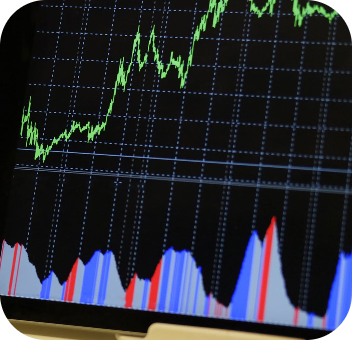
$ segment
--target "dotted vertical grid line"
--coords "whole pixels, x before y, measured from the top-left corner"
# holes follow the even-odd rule
[[[110,246],[112,234],[112,231],[114,223],[115,213],[117,197],[118,189],[119,184],[123,184],[122,183],[121,181],[120,183],[118,177],[114,182],[114,192],[113,199],[112,210],[110,218],[110,223],[108,233],[107,248],[108,252],[110,250]]]
[[[129,178],[126,201],[125,204],[124,216],[121,235],[119,251],[117,262],[117,267],[120,268],[122,257],[122,253],[124,241],[128,210],[129,208],[131,188],[132,188],[132,178]],[[121,146],[121,151],[120,155],[122,156],[123,147],[124,141],[126,134],[126,129],[128,120],[129,104],[132,91],[130,91],[128,95],[128,99],[127,108],[126,112],[124,125],[123,136]],[[146,63],[143,70],[144,74],[143,75],[142,90],[144,89],[145,85],[147,71],[148,67],[148,63]],[[140,101],[139,112],[138,116],[141,117],[141,113],[144,96],[144,91],[141,92]],[[140,7],[139,20],[138,22],[140,26],[143,12],[144,0],[142,0]],[[134,148],[133,155],[135,155],[137,143],[136,143],[138,135],[139,127],[139,123],[138,121],[135,137],[135,143]],[[155,0],[152,14],[150,31],[152,30],[154,22],[155,16]],[[118,173],[121,173],[122,158],[121,156],[119,160]],[[134,164],[134,158],[132,158],[131,167],[131,174],[133,174]],[[131,73],[130,87],[132,86],[132,82],[134,71],[134,66]],[[134,58],[136,58],[136,53],[134,53]],[[126,286],[128,283],[126,280]],[[129,277],[127,274],[127,278]]]
[[[198,220],[199,216],[200,204],[201,195],[202,187],[202,182],[200,182],[198,192],[197,200],[196,204],[195,217],[192,236],[191,253],[193,257],[194,255],[194,249],[196,241],[197,235]],[[247,33],[246,35],[248,40],[250,28],[251,11],[248,8],[248,2],[247,4],[246,11],[246,15],[249,14],[249,18],[248,25]],[[244,38],[243,40],[243,33],[242,36],[242,41],[241,46],[240,57],[241,59],[243,44],[245,40]],[[247,41],[245,51],[245,57],[247,52],[248,43]],[[204,171],[204,163],[202,165],[202,169],[200,170]],[[241,89],[243,86],[243,78],[242,80]],[[244,73],[244,68],[242,71],[243,75]],[[206,150],[206,146],[202,149]],[[209,120],[209,115],[208,117],[208,122]],[[240,96],[239,99],[240,101]]]
[[[113,32],[115,23],[116,15],[117,2],[116,0],[113,9],[113,15],[110,29],[110,33],[108,45],[107,55],[105,65],[103,81],[101,93],[101,98],[99,107],[98,118],[98,124],[100,124],[100,120],[102,115],[102,109],[104,100],[104,96],[106,84],[107,74],[109,64],[111,49]],[[80,242],[79,251],[80,253],[82,247],[84,236],[84,226],[86,222],[87,215],[89,203],[92,180],[92,174],[90,174],[88,182],[88,186],[86,200],[84,210],[84,219]],[[93,173],[94,167],[95,156],[97,145],[96,140],[97,136],[95,136],[91,166],[91,170]],[[112,232],[109,232],[109,236],[110,234]],[[113,200],[116,202],[116,199]],[[81,255],[79,252],[79,256]],[[110,243],[110,241],[107,242]]]
[[[57,38],[55,46],[55,50],[54,54],[52,70],[51,74],[50,83],[52,85],[56,68],[56,64],[58,49],[60,38],[60,33],[62,24],[64,8],[65,4],[65,0],[63,0],[61,8],[59,24],[59,30],[57,34]],[[25,249],[29,248],[28,247],[29,240],[32,223],[34,208],[35,204],[35,200],[38,184],[39,172],[36,172],[35,182],[34,189],[31,206],[30,216],[28,226],[26,241]],[[45,114],[43,131],[42,138],[44,138],[46,129],[48,115],[50,104],[52,88],[50,85],[49,91]],[[38,169],[41,162],[39,158],[38,165]],[[49,243],[51,240],[51,235],[50,233]],[[48,247],[50,248],[50,242]],[[43,5],[40,6],[43,7]]]
[[[289,201],[289,190],[292,173],[292,169],[293,157],[295,147],[296,137],[297,122],[299,113],[300,101],[296,99],[295,103],[294,114],[290,144],[289,159],[288,166],[288,170],[286,180],[286,186],[284,199],[280,233],[279,238],[279,251],[282,255],[285,232],[287,217],[287,213]],[[306,50],[306,44],[302,44],[300,63],[298,74],[297,92],[296,93],[298,99],[301,95],[302,79],[303,79],[304,65]],[[306,17],[303,28],[303,40],[304,42],[307,38],[309,20],[309,17]]]
[[[82,256],[81,255],[82,245],[85,226],[86,220],[86,208],[88,204],[90,194],[91,186],[91,177],[90,175],[87,193],[87,198],[86,198],[84,214],[83,213],[82,231],[79,246],[78,253],[78,257]],[[76,82],[77,86],[79,85],[81,70],[84,50],[85,42],[85,34],[84,37],[82,41],[80,57],[77,57],[79,68],[78,67]],[[84,32],[86,32],[87,26],[88,24],[90,7],[88,4],[87,8],[86,5],[85,3],[85,7],[87,9],[84,26]],[[74,113],[75,109],[77,100],[78,88],[77,88],[74,95],[74,98],[72,110]],[[65,169],[66,167],[68,158],[66,152],[65,159]],[[67,146],[67,152],[69,148],[69,142]],[[91,172],[93,167],[92,165],[91,170]],[[89,0],[89,4],[90,3],[91,0]],[[82,29],[83,25],[81,28],[82,33]],[[94,155],[93,158],[94,160]]]
[[[198,189],[197,199],[196,204],[194,224],[193,230],[191,250],[192,255],[194,254],[194,250],[197,234],[197,230],[199,221],[200,207],[203,191],[203,181],[205,169],[205,163],[207,155],[207,151],[210,129],[211,121],[213,110],[213,106],[215,87],[217,73],[218,67],[219,55],[222,30],[224,12],[220,18],[218,36],[217,47],[216,45],[215,62],[213,68],[213,74],[212,81],[210,98],[209,103],[208,114],[206,122],[206,131],[205,133],[202,159],[201,168],[199,179],[200,181]],[[214,281],[212,278],[211,283],[211,291],[214,291]]]
[[[123,153],[124,143],[126,136],[127,123],[129,118],[129,113],[131,97],[132,91],[128,91],[126,110],[123,128],[122,138],[120,146],[120,154],[122,157]],[[129,84],[129,87],[125,89],[128,90],[128,88],[132,88],[133,79],[134,77],[135,65],[139,65],[136,61],[136,49],[134,52],[134,58],[132,62],[134,63],[133,67],[131,69]],[[142,16],[144,3],[144,0],[141,0],[141,6],[140,4],[139,14],[138,25],[142,24],[141,23]],[[119,161],[118,167],[118,171],[120,174],[122,163],[122,158],[120,158]],[[144,67],[144,76],[146,75],[148,63],[146,63]],[[155,14],[153,11],[152,18],[152,23],[154,23],[154,18]],[[144,87],[143,89],[142,87],[142,91],[141,93],[143,94]],[[152,24],[151,29],[152,29],[153,24]]]
[[[218,262],[218,257],[219,247],[222,247],[218,243],[222,244],[224,240],[224,232],[220,226],[218,226],[215,248],[214,254],[213,274],[211,280],[211,288],[214,294],[214,297],[217,298],[219,279],[217,275],[218,271],[214,269],[214,268],[219,269],[219,266],[221,266],[221,262],[222,261]],[[220,39],[222,35],[223,25],[223,20],[225,12],[220,19],[219,26],[219,30],[218,37],[219,39],[216,46],[216,51],[214,69],[212,83],[212,94],[215,90],[215,88],[218,66],[219,57],[220,51],[221,41]],[[209,114],[208,119],[210,120],[213,109],[213,103],[214,97],[210,95],[210,101]],[[207,134],[205,144],[207,144],[207,140],[209,135],[211,121],[208,121],[207,126]],[[203,155],[203,160],[205,160],[204,153]],[[204,168],[203,164],[202,162],[203,170]]]
[[[267,127],[270,111],[272,89],[276,57],[276,53],[279,29],[281,14],[281,9],[282,5],[281,0],[279,0],[278,3],[276,22],[274,37],[273,49],[271,62],[270,75],[268,87],[268,93],[267,91],[268,98],[266,104],[265,114],[264,119],[262,140],[261,145],[259,166],[257,180],[256,192],[255,197],[253,214],[252,225],[252,231],[256,228],[257,217],[259,202],[260,190],[260,186],[262,175],[263,164],[265,152],[266,143]]]
[[[226,164],[225,171],[224,180],[230,182],[232,179],[234,165],[233,164],[235,156],[234,150],[236,149],[238,129],[238,125],[241,111],[241,104],[242,98],[240,97],[234,99],[231,117],[230,135],[229,139],[227,157],[227,161],[232,165]],[[245,72],[245,66],[247,61],[248,45],[249,45],[248,40],[250,34],[251,24],[251,12],[249,6],[249,2],[247,2],[246,7],[244,23],[242,33],[242,42],[241,42],[238,71],[236,78],[235,93],[242,93],[243,91]],[[222,194],[218,228],[221,229],[221,238],[225,237],[231,191],[231,185],[224,185]],[[213,272],[213,276],[217,277],[214,294],[218,295],[219,284],[221,275],[221,268],[224,243],[219,241],[219,231],[216,243],[220,243],[220,247],[218,257],[218,264],[214,258]]]
[[[132,270],[127,275],[131,278],[135,270],[135,263],[137,255],[139,236],[141,225],[141,219],[143,210],[145,195],[145,189],[146,179],[141,179],[138,184],[137,198],[134,222],[133,226],[132,243],[130,250],[129,261],[128,268]],[[150,113],[148,116],[144,149],[142,163],[141,174],[147,174],[149,165],[150,146],[152,142],[152,138],[154,130],[154,126],[156,114],[156,109],[158,101],[158,92],[152,92],[150,102],[149,112],[152,112],[152,119]],[[167,31],[170,7],[170,1],[164,0],[161,27],[160,32],[164,31],[164,35],[160,52],[160,57],[163,58]],[[158,75],[157,68],[154,71],[152,91],[154,88],[158,91],[160,84],[160,78]],[[166,9],[166,15],[164,14]],[[144,158],[147,157],[147,160]]]
[[[314,242],[319,195],[318,189],[310,192],[310,198],[306,230],[303,261],[302,266],[302,274],[300,288],[300,294],[299,298],[303,310],[307,310],[308,304],[309,286],[311,270],[311,265]],[[321,102],[319,116],[319,120],[317,134],[315,150],[315,154],[321,156],[324,151],[325,141],[326,123],[329,110],[329,104],[327,100]],[[328,99],[330,95],[331,81],[331,71],[333,64],[335,46],[333,45],[328,46],[325,62],[325,69],[322,92],[322,98]],[[313,172],[311,188],[318,188],[320,185],[321,173],[320,169],[322,161],[319,157],[314,159],[314,166],[317,170]],[[329,26],[328,40],[335,42],[337,29],[336,25],[338,20],[334,19],[333,24]]]
[[[129,195],[131,186],[131,182],[129,182],[129,187],[128,194],[126,200],[126,204],[124,220],[121,233],[119,251],[117,259],[117,268],[120,268],[122,253],[122,248],[124,240],[125,229],[127,214],[127,210],[129,199]],[[110,247],[110,245],[114,220],[116,206],[117,192],[117,185],[115,188],[111,217],[108,240],[108,250]],[[124,123],[123,134],[121,144],[120,155],[122,156],[124,142],[126,134],[127,121],[128,117],[130,97],[132,93],[131,90],[128,94],[128,97]],[[144,0],[141,0],[141,4],[139,9],[139,18],[138,23],[141,24],[141,18],[143,11]],[[119,175],[121,171],[122,159],[120,156],[118,166],[117,175]],[[142,89],[144,89],[147,64],[145,66],[143,81]],[[134,68],[132,68],[130,81],[129,85],[131,88],[134,72]],[[141,92],[141,99],[144,95],[144,92]],[[140,105],[139,115],[140,117],[141,105]],[[134,52],[134,58],[136,55]],[[136,138],[135,143],[136,145]]]
[[[65,170],[67,167],[68,153],[63,151],[60,163],[60,168],[63,168],[61,183],[61,186],[59,182],[56,193],[56,196],[58,196],[57,211],[55,221],[53,236],[53,244],[50,256],[49,268],[49,272],[51,272],[54,255],[57,232],[59,222],[64,186],[66,178]],[[84,2],[85,7],[83,11],[83,15],[81,25],[78,48],[77,49],[77,54],[75,67],[74,71],[73,84],[79,84],[79,80],[81,69],[81,62],[83,55],[84,46],[85,38],[86,37],[83,33],[83,27],[85,33],[89,14],[89,9],[86,8],[86,1]],[[75,110],[78,89],[73,87],[71,92],[68,111],[67,116],[67,120],[66,129],[68,129],[69,123],[69,117],[71,116],[71,112]],[[68,151],[70,143],[68,141],[67,146],[67,151]],[[63,148],[65,149],[66,142],[64,143]],[[90,3],[90,0],[87,2]]]
[[[308,211],[306,230],[303,259],[299,292],[299,305],[303,310],[307,310],[307,301],[309,286],[309,280],[308,267],[310,259],[309,254],[312,250],[314,238],[314,233],[312,230],[314,226],[313,220],[315,211],[314,210],[314,205],[317,199],[317,191],[313,191],[320,179],[320,174],[317,172],[313,172],[310,197]],[[323,103],[321,103],[318,121],[316,142],[315,149],[315,156],[320,155],[320,147],[323,139],[322,137],[324,126],[324,114]],[[327,51],[326,51],[323,83],[322,92],[322,97],[326,96],[328,77],[328,72],[329,62],[332,46],[327,46]],[[331,41],[332,30],[331,26],[329,26],[328,41]],[[318,163],[318,157],[314,157],[314,167],[317,167]]]
[[[172,177],[173,178],[176,176],[177,164],[176,160],[178,156],[179,151],[179,147],[181,136],[182,126],[183,122],[183,118],[185,107],[186,94],[184,93],[182,97],[181,105],[180,114],[178,121],[178,126],[176,142],[175,151],[175,161],[173,162]],[[173,196],[175,181],[171,180],[169,197],[166,218],[164,234],[163,243],[162,254],[164,254],[166,250],[168,234],[169,230],[171,213],[173,200]],[[192,30],[191,35],[189,48],[191,49],[192,47],[193,38],[195,30],[195,22],[197,14],[198,0],[195,0],[195,6],[193,12]],[[186,79],[183,89],[186,90],[187,86],[188,80]]]
[[[52,218],[52,222],[49,237],[48,249],[47,252],[44,273],[45,277],[49,276],[48,267],[49,258],[51,250],[52,236],[55,220],[55,214],[57,213],[58,193],[58,188],[55,195],[54,208]],[[53,65],[51,77],[50,84],[53,84],[54,75],[56,67],[57,56],[59,43],[60,39],[60,34],[63,18],[65,1],[63,1],[61,9],[59,22],[58,35],[55,46],[55,52],[53,60]],[[46,108],[43,134],[43,138],[45,135],[45,131],[50,104],[51,95],[52,91],[52,87],[49,87],[49,94]],[[59,187],[61,179],[61,174],[59,174],[59,178],[58,187]],[[37,184],[38,175],[36,178],[36,182]]]
[[[348,206],[350,198],[351,181],[352,169],[352,132],[351,134],[350,145],[349,154],[349,158],[347,168],[348,172],[346,178],[345,192],[344,199],[342,215],[341,230],[339,248],[339,253],[341,254],[344,250],[345,235],[346,231],[347,223],[347,218]]]

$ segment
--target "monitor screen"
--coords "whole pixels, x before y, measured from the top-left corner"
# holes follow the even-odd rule
[[[193,316],[333,331],[343,320],[350,309],[352,291],[352,229],[351,225],[352,163],[352,54],[350,33],[342,18],[332,9],[318,3],[296,0],[59,0],[40,3],[17,147],[6,223],[0,249],[0,294],[4,296]]]

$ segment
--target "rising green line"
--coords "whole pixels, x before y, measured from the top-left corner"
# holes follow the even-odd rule
[[[189,70],[192,65],[194,53],[195,45],[200,39],[201,33],[206,31],[210,15],[213,14],[212,27],[215,28],[220,21],[220,17],[227,7],[229,0],[210,0],[208,11],[201,17],[200,24],[196,27],[191,48],[186,64],[180,55],[175,57],[174,52],[170,53],[169,63],[165,64],[161,61],[159,48],[158,50],[156,42],[155,25],[152,29],[149,40],[147,50],[142,57],[140,26],[138,28],[133,44],[130,61],[125,70],[125,58],[120,59],[118,72],[111,101],[103,122],[95,125],[89,121],[84,125],[74,120],[69,130],[65,130],[57,137],[52,140],[51,144],[45,145],[39,142],[39,136],[40,134],[35,122],[31,121],[31,110],[32,100],[30,97],[28,108],[24,108],[22,117],[21,136],[26,132],[26,146],[35,146],[35,154],[34,159],[38,159],[41,155],[44,163],[52,148],[63,140],[67,142],[73,134],[78,130],[80,133],[87,132],[87,142],[91,142],[105,130],[114,105],[118,88],[121,87],[124,92],[128,82],[132,67],[135,57],[139,67],[140,72],[147,62],[151,51],[154,56],[154,60],[158,73],[161,78],[166,78],[172,66],[177,70],[180,81],[180,88],[184,88]],[[319,5],[312,5],[308,2],[304,8],[299,4],[299,0],[293,0],[293,12],[295,19],[294,26],[302,26],[304,18],[308,15],[311,16],[315,13],[321,14],[331,22],[338,14],[336,11],[328,13],[325,8]],[[273,16],[275,4],[277,0],[269,0],[261,9],[256,5],[253,0],[247,0],[251,3],[250,10],[260,18],[266,11]]]

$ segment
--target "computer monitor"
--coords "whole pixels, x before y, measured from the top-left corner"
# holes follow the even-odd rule
[[[351,302],[352,270],[351,185],[352,163],[352,78],[351,39],[347,26],[337,12],[320,4],[299,0],[193,0],[59,0],[37,3],[30,7],[35,19],[34,38],[22,110],[13,109],[19,142],[6,148],[15,159],[1,245],[0,272],[0,292],[7,314],[32,320],[142,331],[156,321],[293,335],[325,334],[335,329],[347,315]]]

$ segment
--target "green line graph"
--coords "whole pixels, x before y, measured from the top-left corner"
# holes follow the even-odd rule
[[[175,68],[178,74],[181,89],[185,86],[186,80],[193,61],[194,52],[196,43],[200,40],[201,34],[207,30],[210,16],[212,15],[212,27],[216,28],[221,16],[225,11],[230,0],[210,0],[208,10],[201,18],[199,25],[196,27],[191,48],[189,54],[188,59],[185,61],[180,55],[176,57],[174,52],[170,52],[169,62],[165,64],[161,61],[160,52],[157,46],[155,29],[155,25],[150,34],[147,50],[142,56],[141,45],[141,35],[139,26],[134,40],[130,60],[126,69],[125,58],[120,59],[118,73],[116,79],[112,98],[104,120],[100,123],[95,125],[89,121],[83,125],[79,122],[73,120],[70,130],[66,129],[58,136],[53,139],[50,144],[46,145],[40,142],[40,133],[35,123],[31,119],[31,114],[32,98],[30,98],[28,108],[23,109],[21,132],[21,136],[26,135],[26,146],[34,146],[35,150],[35,160],[41,157],[44,163],[52,149],[62,141],[68,141],[75,132],[87,133],[87,143],[91,142],[105,130],[115,102],[118,88],[122,88],[125,92],[131,71],[135,59],[139,66],[140,72],[148,61],[150,53],[154,55],[153,60],[156,66],[158,73],[161,78],[166,78],[171,68]],[[299,0],[293,0],[293,6],[292,10],[295,19],[294,26],[302,26],[304,19],[307,15],[311,16],[316,13],[320,14],[331,22],[339,14],[335,11],[327,12],[325,8],[316,4],[312,6],[309,2],[303,7],[299,4]],[[253,0],[248,0],[250,3],[250,11],[260,18],[266,12],[273,15],[277,0],[270,0],[260,9]]]

